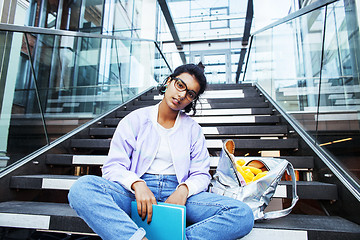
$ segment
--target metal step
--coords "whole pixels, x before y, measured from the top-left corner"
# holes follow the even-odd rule
[[[234,139],[236,149],[243,149],[247,150],[251,149],[262,150],[271,150],[290,149],[294,149],[298,148],[298,141],[297,139],[293,139],[289,138],[291,139]],[[208,139],[210,140],[206,140],[208,149],[215,149],[219,150],[222,148],[224,140],[216,139]]]
[[[197,110],[206,109],[228,109],[247,108],[265,108],[269,107],[269,103],[267,102],[243,102],[231,103],[227,102],[225,103],[216,103],[202,104],[198,103],[197,108]],[[136,109],[141,108],[149,105],[130,105],[126,107],[126,110],[132,111]]]
[[[75,166],[84,165],[103,165],[108,155],[83,155],[61,154],[48,154],[46,157],[46,164],[51,165]],[[314,166],[314,161],[313,157],[309,156],[281,156],[280,158],[286,159],[292,164],[294,168],[303,169],[312,169]],[[216,168],[218,164],[219,157],[214,156],[210,157],[210,168]],[[240,156],[236,158],[241,158]]]
[[[292,149],[298,148],[298,139],[234,139],[236,145],[236,149],[248,149],[269,150]],[[94,149],[108,149],[110,146],[110,139],[72,139],[70,145],[70,146],[74,148]],[[221,149],[223,144],[223,140],[217,139],[206,139],[208,149]]]
[[[88,234],[93,232],[83,220],[79,218],[75,211],[71,209],[69,205],[65,203],[22,202],[18,201],[14,201],[10,202],[0,202],[0,226],[3,227],[28,228],[32,229],[43,230]]]
[[[43,189],[62,190],[69,190],[70,188],[73,184],[79,177],[71,175],[25,175],[23,176],[12,176],[11,179],[10,184],[10,188],[21,189],[40,189],[45,190]]]
[[[214,90],[231,89],[245,89],[249,88],[251,89],[255,89],[255,88],[252,83],[244,83],[240,84],[208,84],[206,89],[209,90]]]
[[[256,97],[240,98],[234,98],[230,96],[229,98],[223,97],[221,98],[219,97],[215,99],[212,99],[200,98],[198,102],[197,102],[199,106],[203,105],[204,104],[210,104],[229,103],[237,104],[239,103],[246,104],[250,104],[256,102],[265,102],[265,101],[264,97],[259,97],[261,96]],[[161,100],[162,100],[163,96],[154,96],[154,99],[146,100],[141,100],[135,101],[127,105],[129,106],[133,105],[138,106],[149,106],[158,104]]]
[[[206,99],[200,98],[198,102],[198,103],[202,104],[207,103],[213,104],[211,103],[231,103],[248,102],[265,102],[265,98],[262,96],[254,96],[254,97],[236,98],[229,98],[223,97],[225,98],[211,99]]]
[[[225,138],[223,137],[232,138],[247,136],[283,136],[287,134],[287,126],[283,125],[272,125],[268,126],[232,126],[210,127],[202,127],[203,132],[206,137],[218,137]],[[89,128],[89,134],[90,136],[111,138],[115,131],[116,127],[102,127],[100,128]]]
[[[240,240],[267,239],[278,239],[301,240],[332,240],[347,239],[351,240],[360,239],[360,226],[354,223],[340,217],[332,216],[301,215],[291,214],[282,218],[259,222],[255,222],[254,230],[249,234]]]
[[[268,221],[256,222],[252,231],[241,240],[262,240],[265,238],[268,240],[290,239],[297,240],[336,240],[340,239],[355,240],[360,239],[360,226],[340,217],[329,216],[299,215],[291,214],[285,217]],[[0,203],[0,226],[6,227],[27,228],[36,229],[44,231],[62,232],[75,233],[87,235],[95,235],[94,233],[81,218],[78,217],[76,213],[68,204],[61,203],[27,202],[13,201],[11,202],[4,202]]]
[[[70,175],[26,175],[24,176],[12,176],[10,183],[10,188],[17,189],[32,189],[43,190],[47,189],[56,190],[69,190],[72,185],[79,177]],[[297,181],[297,192],[300,199],[306,199],[337,200],[337,188],[335,184],[330,184],[313,181],[306,182],[304,181]],[[292,198],[291,186],[291,182],[284,181],[280,181],[278,186],[273,197],[278,198]]]
[[[199,109],[196,114],[196,116],[215,116],[242,115],[269,115],[273,114],[273,112],[271,108],[243,108],[239,109]],[[115,115],[116,118],[122,118],[124,117],[132,111],[117,111]]]
[[[208,98],[200,97],[199,101],[198,102],[199,104],[210,103],[233,103],[244,102],[242,103],[249,102],[264,102],[265,98],[264,97],[259,95],[249,96],[244,96],[235,98],[230,96],[226,96],[221,95],[216,98]],[[158,103],[163,99],[163,95],[157,95],[153,96],[147,96],[133,102],[134,105],[137,105],[141,103],[148,103],[148,105],[153,105]],[[144,105],[146,104],[141,104]]]
[[[197,103],[198,108],[200,108],[206,104],[215,104],[226,103],[230,104],[231,103],[236,105],[237,104],[247,104],[248,106],[254,103],[265,102],[264,98],[258,97],[255,97],[251,98],[228,98],[208,99],[200,99]],[[156,100],[136,101],[132,102],[134,103],[127,105],[130,106],[140,106],[144,107],[145,106],[149,106],[158,104],[161,100],[162,99],[154,99]]]
[[[227,116],[246,115],[269,115],[273,114],[273,112],[271,108],[252,108],[254,109],[248,108],[249,109],[244,108],[242,109],[200,109],[196,112],[196,116]]]
[[[202,116],[196,117],[198,116],[192,117],[195,121],[196,121],[202,126],[209,126],[207,125],[219,126],[232,125],[232,126],[236,125],[247,124],[257,124],[264,123],[269,124],[278,123],[279,121],[279,117],[277,116],[266,116],[260,115],[258,116],[250,115],[248,116]],[[108,119],[104,119],[103,124],[105,126],[117,126],[119,122],[122,119],[118,118],[106,118]]]
[[[204,99],[210,99],[214,100],[221,99],[229,99],[234,98],[238,100],[249,98],[256,98],[263,97],[261,93],[257,91],[252,89],[253,90],[238,91],[238,93],[234,95],[234,91],[232,94],[226,94],[226,91],[219,95],[217,94],[211,95],[213,94],[209,91],[206,92],[200,96],[200,102]],[[154,93],[143,96],[142,96],[138,99],[143,101],[151,100],[159,100],[163,98],[163,95],[161,95],[157,92],[155,93]]]
[[[209,136],[211,135],[215,136],[217,135],[220,137],[225,134],[227,137],[238,136],[281,136],[287,134],[287,126],[283,125],[267,125],[263,126],[259,125],[260,126],[232,126],[206,127],[202,127],[205,136]]]
[[[250,115],[252,116],[218,116],[192,117],[192,118],[202,126],[210,126],[208,125],[216,126],[233,125],[250,124],[271,123],[278,123],[279,121],[279,117],[277,116],[256,116]]]
[[[107,155],[82,155],[62,154],[48,154],[46,157],[46,164],[51,165],[69,166],[90,165],[95,165],[99,166],[103,165],[106,159]]]

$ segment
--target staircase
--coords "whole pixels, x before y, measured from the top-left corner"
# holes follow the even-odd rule
[[[328,216],[322,202],[334,202],[338,200],[339,185],[316,181],[316,156],[309,151],[296,134],[255,87],[249,84],[237,85],[210,85],[200,101],[197,114],[194,118],[202,127],[205,135],[209,152],[211,156],[211,174],[215,171],[223,141],[230,138],[235,140],[237,156],[274,156],[285,158],[291,162],[299,174],[298,193],[300,199],[292,213],[286,217],[270,221],[256,222],[253,231],[243,239],[261,240],[284,239],[360,239],[360,226],[339,216]],[[58,234],[56,239],[68,239],[84,238],[84,234],[90,239],[96,238],[96,234],[83,222],[69,206],[67,202],[67,194],[70,187],[81,175],[90,174],[101,175],[101,166],[105,160],[110,144],[111,138],[119,121],[130,112],[138,108],[159,103],[160,99],[156,88],[125,105],[120,107],[106,117],[50,150],[41,154],[35,159],[14,170],[0,179],[0,225],[5,239],[26,239],[23,234],[24,229],[33,229],[39,231],[29,233],[50,232],[54,235]],[[278,209],[290,205],[291,187],[288,181],[281,181],[277,189],[273,200],[267,209]],[[38,238],[42,239],[54,239],[56,238]]]

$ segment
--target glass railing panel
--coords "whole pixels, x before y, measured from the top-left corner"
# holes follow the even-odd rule
[[[7,116],[5,111],[1,111],[1,132],[4,137],[0,151],[0,162],[2,155],[11,159],[5,164],[0,163],[0,167],[8,165],[44,146],[88,121],[130,100],[141,93],[159,84],[171,71],[170,67],[154,41],[126,38],[122,39],[111,36],[93,37],[89,34],[85,36],[38,33],[10,33],[5,31],[0,34],[0,52],[2,59],[9,60],[1,62],[2,72],[1,81],[7,84],[0,96],[7,99],[2,101],[8,111]],[[8,87],[10,83],[14,84],[12,88]],[[13,78],[17,81],[9,81]]]
[[[360,63],[359,46],[359,35],[358,24],[354,15],[350,15],[351,11],[347,11],[348,15],[344,13],[352,6],[344,6],[344,1],[340,1],[328,6],[327,10],[325,30],[324,56],[321,82],[319,112],[317,118],[317,141],[319,145],[335,156],[337,160],[353,173],[356,178],[360,179],[360,160],[358,152],[358,148],[360,139],[360,130],[359,126],[360,114],[360,97],[359,74]]]
[[[248,68],[246,74],[246,81],[257,81],[275,101],[289,113],[306,129],[310,131],[315,131],[316,127],[316,123],[315,119],[317,106],[319,87],[319,80],[321,56],[322,30],[322,24],[324,20],[324,8],[312,12],[310,15],[305,15],[255,35],[253,39],[250,55]]]
[[[359,81],[360,57],[359,24],[355,9],[351,4],[344,4],[344,1],[337,1],[312,11],[257,33],[253,37],[246,70],[245,81],[256,81],[272,98],[285,111],[307,132],[316,146],[321,147],[329,154],[334,157],[334,162],[354,176],[355,181],[360,182],[360,163],[357,151],[359,144],[359,125],[360,92]]]
[[[28,51],[24,44],[22,33],[15,33],[4,31],[0,31],[0,51],[1,59],[0,66],[1,71],[0,82],[1,111],[0,118],[0,170],[5,167],[15,162],[22,157],[40,148],[48,143],[45,130],[44,123],[36,95],[35,88],[31,83],[32,81],[30,66],[23,66],[22,63],[28,61],[26,57]],[[26,107],[32,107],[31,115],[26,114]],[[26,91],[17,91],[25,86],[29,86]]]

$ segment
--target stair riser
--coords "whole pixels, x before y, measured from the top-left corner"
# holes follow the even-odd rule
[[[262,139],[264,140],[256,139],[235,139],[236,149],[248,149],[269,150],[290,149],[294,149],[298,148],[298,144],[297,139]],[[75,148],[92,149],[99,149],[108,150],[110,146],[110,141],[112,140],[106,139],[76,139],[71,141],[71,147]],[[222,140],[214,140],[206,140],[207,144],[209,150],[214,149],[220,150],[222,148],[223,142]]]
[[[269,115],[273,114],[273,113],[272,109],[268,108],[260,108],[248,109],[244,108],[246,109],[214,109],[216,110],[210,109],[201,109],[197,110],[196,115],[197,116],[217,116],[246,115]],[[132,111],[118,111],[115,116],[118,118],[122,118],[129,114]]]
[[[34,176],[35,177],[23,176],[12,177],[10,184],[10,187],[14,189],[22,189],[55,190],[64,190],[68,191],[77,179],[72,177],[68,179],[60,178],[58,179],[53,176],[48,178],[46,177],[43,178]],[[316,185],[316,183],[310,185],[305,183],[305,186],[302,182],[298,182],[297,190],[298,194],[301,199],[322,199],[335,200],[337,199],[336,190],[336,185],[327,184],[322,184]],[[273,197],[276,198],[292,198],[292,194],[291,187],[288,183],[280,182],[277,188]]]
[[[103,165],[108,155],[72,155],[68,154],[64,155],[58,154],[49,154],[46,160],[47,164],[52,165],[76,166],[83,165],[94,165],[99,166]],[[312,157],[281,156],[280,158],[286,159],[292,164],[294,168],[305,169],[310,169],[314,167],[314,163]],[[210,157],[210,167],[215,169],[218,165],[219,157]],[[236,158],[241,158],[240,156]]]
[[[274,124],[279,122],[279,117],[275,116],[214,116],[208,116],[204,117],[194,117],[192,118],[202,126],[212,125],[215,126],[221,126],[228,125],[235,126],[245,124],[258,124],[267,123]],[[105,119],[103,122],[104,126],[117,126],[121,119]]]
[[[53,232],[76,233],[86,235],[90,235],[97,236],[87,225],[83,220],[76,216],[39,215],[29,214],[5,213],[0,213],[0,226],[8,227],[25,228],[36,229],[49,232]],[[300,227],[293,227],[288,229],[284,228],[273,228],[267,227],[261,222],[259,223],[255,223],[254,228],[249,234],[240,240],[263,240],[265,235],[267,240],[291,239],[292,240],[337,240],[339,239],[356,240],[360,238],[360,232],[340,232],[328,230],[306,230]],[[329,224],[334,224],[333,222],[329,222]],[[326,219],[321,220],[326,222]],[[308,224],[315,224],[311,222]]]
[[[199,104],[197,106],[197,110],[206,109],[228,109],[247,108],[265,108],[269,107],[269,106],[268,102],[258,102],[244,103],[238,102],[240,103],[221,103],[201,104],[203,105]],[[146,105],[142,106],[136,106],[138,105],[134,106],[128,106],[127,105],[126,110],[131,111],[144,107]]]
[[[246,96],[250,94],[245,95],[243,94],[240,96],[235,97],[231,95],[227,96],[223,96],[223,95],[211,98],[212,97],[201,97],[198,101],[198,103],[225,103],[254,102],[264,102],[265,98],[264,97],[259,95],[260,94],[251,94],[251,96]],[[153,105],[158,103],[163,99],[163,95],[156,95],[152,96],[149,96],[143,97],[133,103],[135,105],[143,103],[148,103],[148,105]]]
[[[212,127],[202,127],[205,137],[213,136],[211,137],[222,136],[228,136],[231,138],[238,136],[283,136],[287,134],[287,127],[279,125],[274,126],[272,125],[270,126],[257,126],[259,127],[251,126],[234,126]],[[111,138],[115,131],[116,127],[108,127],[106,128],[91,128],[89,131],[89,135],[92,136],[104,137]]]

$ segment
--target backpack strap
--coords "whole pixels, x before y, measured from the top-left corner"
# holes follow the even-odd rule
[[[296,179],[294,170],[292,165],[289,161],[288,164],[286,168],[286,170],[290,175],[292,179],[292,203],[290,207],[285,209],[275,211],[264,213],[264,215],[263,219],[273,219],[285,216],[289,214],[295,205],[299,198],[297,194],[296,183]]]

